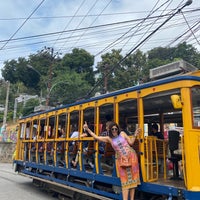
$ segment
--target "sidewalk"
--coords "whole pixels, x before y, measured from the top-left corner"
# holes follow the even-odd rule
[[[12,163],[0,163],[0,171],[3,170],[4,171],[13,172],[14,174],[14,171]]]
[[[47,193],[46,191],[41,190],[33,185],[32,180],[32,179],[28,177],[22,176],[15,172],[12,166],[12,163],[0,163],[0,199],[3,200],[26,200],[30,199],[35,200],[56,200],[52,195],[51,193]]]

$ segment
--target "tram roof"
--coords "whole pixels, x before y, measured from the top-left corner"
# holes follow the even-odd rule
[[[145,83],[144,83],[140,85],[133,86],[115,91],[105,94],[100,95],[95,97],[93,97],[75,102],[70,104],[66,104],[62,106],[58,107],[48,110],[38,112],[31,114],[30,115],[21,117],[21,119],[26,119],[24,118],[35,116],[39,114],[44,114],[48,112],[59,110],[65,108],[82,104],[93,101],[96,101],[101,99],[119,95],[125,93],[133,91],[138,91],[143,89],[152,87],[169,83],[179,81],[189,80],[200,81],[200,77],[192,75],[194,73],[191,73],[191,75],[182,75],[171,77],[166,78],[158,80]]]

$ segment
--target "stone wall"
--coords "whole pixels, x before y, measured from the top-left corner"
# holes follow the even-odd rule
[[[16,144],[17,143],[5,142],[0,142],[0,161],[1,163],[5,162],[3,163],[8,163],[12,162],[12,157],[15,150]]]

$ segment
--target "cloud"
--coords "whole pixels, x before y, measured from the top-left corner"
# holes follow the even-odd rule
[[[143,40],[163,22],[167,19],[167,16],[161,18],[158,16],[173,13],[176,9],[183,2],[182,0],[172,1],[163,0],[159,1],[155,0],[143,0],[139,1],[127,0],[73,0],[59,0],[55,1],[49,0],[45,0],[38,9],[36,9],[42,1],[40,0],[29,1],[19,0],[7,0],[0,3],[0,53],[1,57],[0,62],[0,69],[4,61],[28,56],[44,48],[44,46],[53,47],[55,51],[59,51],[64,54],[69,52],[75,47],[87,49],[92,55],[96,55],[96,62],[99,60],[101,55],[109,51],[113,48],[117,49],[122,48],[124,55],[139,44]],[[189,29],[187,23],[191,27],[196,23],[198,24],[192,29],[197,38],[200,33],[198,28],[200,4],[199,0],[194,0],[192,4],[184,9],[184,15],[187,21],[186,22],[182,14],[178,14],[161,28],[151,37],[139,46],[142,51],[146,51],[159,46],[165,47],[173,41],[172,46],[176,45],[181,41],[185,40],[193,45],[199,50],[199,44],[190,31],[180,39],[175,39]],[[31,18],[26,18],[35,10]],[[18,31],[11,40],[9,40],[16,31]],[[147,20],[141,20],[148,16]],[[8,40],[7,44],[5,46],[5,40]],[[151,14],[149,12],[157,10]]]

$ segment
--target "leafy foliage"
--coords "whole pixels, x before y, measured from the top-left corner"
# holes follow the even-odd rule
[[[116,75],[117,71],[120,70],[121,66],[120,67],[119,63],[123,56],[120,54],[121,50],[115,50],[113,49],[111,53],[107,53],[101,56],[102,60],[102,61],[97,64],[97,73],[99,73],[99,78],[96,80],[102,83],[99,86],[99,88],[102,93],[105,93],[109,91],[113,91],[113,90],[117,89],[116,85],[114,82]]]
[[[72,50],[72,53],[65,54],[61,62],[61,66],[64,67],[64,66],[74,71],[79,74],[87,72],[85,79],[86,77],[86,79],[91,85],[95,83],[93,67],[94,63],[94,56],[93,56],[83,49],[80,49],[76,48]]]
[[[50,105],[55,106],[62,104],[71,103],[83,98],[85,98],[89,91],[94,91],[89,96],[93,96],[95,92],[105,93],[150,81],[149,76],[149,70],[156,67],[181,59],[185,60],[200,69],[200,54],[193,46],[183,43],[175,47],[169,48],[157,47],[145,53],[139,50],[124,59],[121,50],[116,50],[114,49],[107,53],[101,55],[101,61],[97,63],[96,70],[94,72],[94,56],[89,53],[85,50],[76,48],[70,53],[65,54],[62,58],[58,54],[54,52],[53,48],[45,48],[35,54],[30,55],[28,59],[20,57],[16,60],[6,61],[2,70],[2,77],[11,83],[9,99],[9,117],[12,116],[13,112],[15,98],[21,94],[36,95],[46,98],[49,93],[50,97]],[[28,114],[33,112],[33,107],[39,105],[38,100],[30,99],[25,106],[19,104],[17,116]],[[5,88],[1,87],[1,94],[0,103],[4,103],[6,91]],[[95,90],[92,89],[95,84]]]
[[[148,52],[148,63],[149,69],[150,69],[166,64],[174,61],[178,59],[182,59],[192,64],[196,67],[200,69],[200,55],[197,51],[192,45],[187,45],[185,42],[180,44],[177,47],[169,48],[158,47],[153,49]]]
[[[58,77],[53,80],[54,84],[52,85],[52,89],[50,95],[50,101],[53,102],[54,106],[55,106],[58,104],[62,104],[71,103],[76,101],[79,99],[83,98],[91,86],[87,81],[87,79],[85,78],[87,75],[87,73],[77,73],[73,70],[69,70],[67,74],[67,72],[59,75]]]
[[[28,100],[24,106],[23,105],[21,113],[23,116],[28,115],[32,113],[33,113],[34,109],[34,107],[38,105],[39,104],[39,100],[37,99],[32,99]]]

